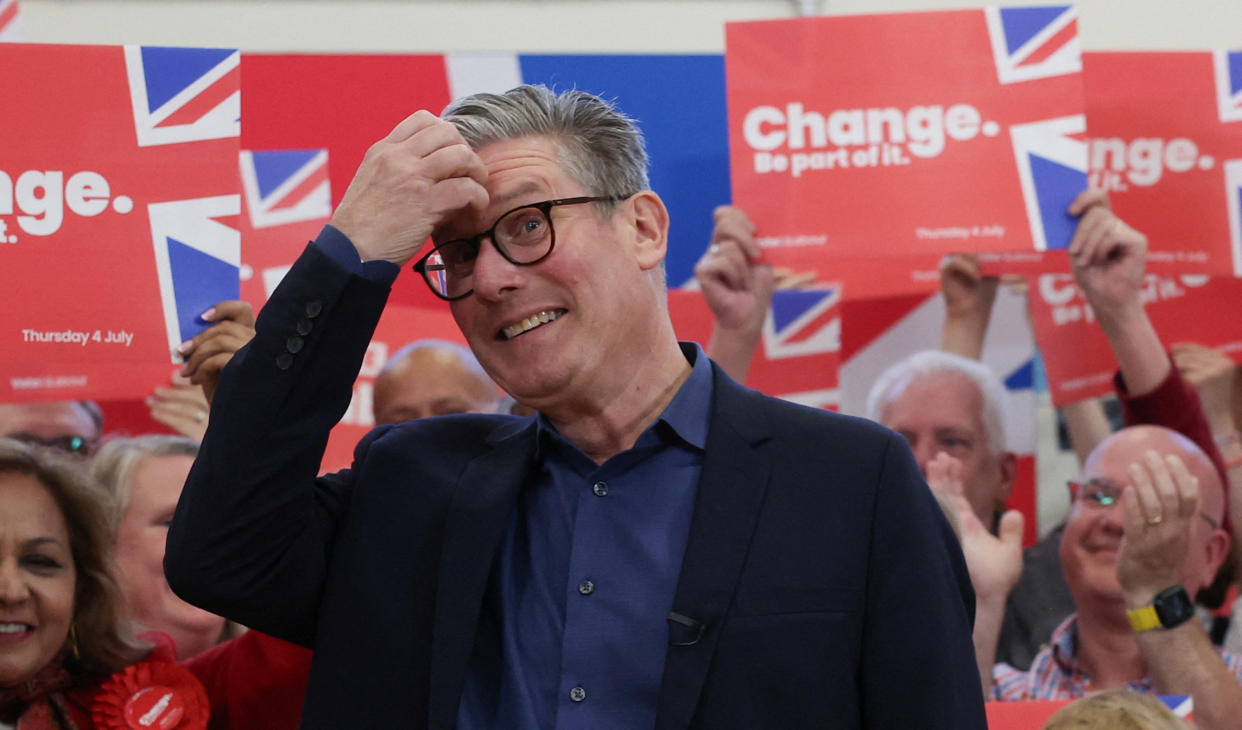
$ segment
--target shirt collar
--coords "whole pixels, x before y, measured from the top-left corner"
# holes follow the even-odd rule
[[[668,429],[682,441],[700,451],[705,450],[710,417],[712,396],[714,387],[714,376],[709,359],[697,343],[681,343],[681,349],[692,369],[689,375],[654,424],[645,430],[639,442],[643,442],[648,433]],[[566,442],[544,414],[540,413],[536,416],[537,432],[535,460],[540,460],[547,454],[547,450],[554,442]]]

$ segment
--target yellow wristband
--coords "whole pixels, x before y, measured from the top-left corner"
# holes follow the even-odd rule
[[[1154,629],[1161,628],[1162,625],[1154,606],[1148,606],[1138,609],[1127,610],[1127,615],[1134,632],[1142,632]]]

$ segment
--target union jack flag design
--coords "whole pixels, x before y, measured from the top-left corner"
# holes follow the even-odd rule
[[[232,49],[213,49],[125,46],[125,55],[134,122],[138,145],[144,147],[240,136],[240,53]]]
[[[1029,217],[1034,248],[1039,251],[1068,248],[1078,221],[1066,212],[1073,199],[1087,187],[1087,146],[1085,138],[1086,127],[1084,115],[1072,115],[1067,117],[1012,126],[1010,130],[1022,191]]]
[[[1214,54],[1216,80],[1220,118],[1224,123],[1242,121],[1242,52],[1218,50]]]
[[[1069,5],[1007,8],[993,7],[986,9],[988,25],[999,82],[1006,84],[1081,72],[1082,67],[1081,50],[1077,29],[1077,10]]]
[[[332,214],[329,153],[326,149],[299,150],[242,150],[239,157],[242,194],[241,238],[242,242],[241,297],[259,309],[281,281],[308,241],[315,237]]]
[[[20,20],[18,0],[0,0],[0,42],[21,42],[24,37]]]
[[[265,151],[241,151],[240,166],[249,222],[256,229],[282,225],[310,219],[322,219],[330,216],[332,211],[326,149],[311,150]]]
[[[1193,697],[1190,695],[1158,695],[1158,699],[1168,707],[1177,717],[1188,720],[1193,720]]]
[[[1242,160],[1232,160],[1225,163],[1224,172],[1232,257],[1235,276],[1242,276]]]
[[[222,300],[237,297],[240,261],[240,231],[220,219],[238,216],[240,212],[240,195],[224,195],[215,197],[150,204],[148,209],[163,312],[170,353],[175,352],[179,344],[204,329],[205,323],[199,318],[202,313]]]
[[[839,408],[840,396],[836,375],[841,347],[841,288],[834,287],[805,291],[797,290],[776,292],[764,322],[762,333],[762,344],[752,364],[748,384],[769,394],[812,407],[834,409]]]

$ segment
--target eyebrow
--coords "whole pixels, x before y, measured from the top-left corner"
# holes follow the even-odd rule
[[[514,200],[535,191],[540,190],[540,184],[534,181],[529,181],[507,192],[503,195],[492,198],[492,202],[497,202],[510,203]]]
[[[40,536],[28,540],[23,543],[23,547],[28,548],[39,547],[48,544],[56,545],[64,548],[65,544],[57,538],[49,536]]]

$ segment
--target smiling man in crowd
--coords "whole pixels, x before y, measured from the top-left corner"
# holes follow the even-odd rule
[[[170,584],[189,601],[316,649],[302,727],[625,728],[881,727],[982,728],[985,723],[971,643],[973,596],[959,549],[902,439],[875,424],[770,399],[735,384],[694,345],[677,343],[668,315],[663,269],[669,214],[648,186],[643,142],[634,122],[594,95],[525,86],[457,101],[441,117],[418,111],[371,148],[328,226],[297,262],[260,315],[256,337],[223,371],[207,435],[173,520],[166,562]],[[539,416],[455,415],[378,428],[358,446],[353,470],[315,478],[326,434],[342,413],[392,280],[410,260],[435,294],[445,299],[477,359],[495,382]]]

